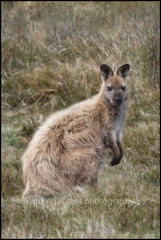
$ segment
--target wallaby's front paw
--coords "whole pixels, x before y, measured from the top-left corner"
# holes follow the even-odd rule
[[[114,166],[120,163],[120,159],[112,159],[110,163],[111,166]]]

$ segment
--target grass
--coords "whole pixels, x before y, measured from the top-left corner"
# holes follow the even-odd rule
[[[159,2],[150,1],[136,2],[52,2],[32,2],[4,1],[2,5],[2,91],[2,186],[2,238],[124,238],[149,238],[160,239],[160,207],[159,202],[160,192],[159,188],[160,182],[159,160],[160,154],[159,142],[160,118],[159,114],[160,98],[159,63],[160,51],[159,40],[160,36],[159,27]],[[123,138],[124,152],[124,157],[121,163],[116,167],[112,168],[108,166],[109,159],[100,172],[98,190],[96,191],[88,187],[74,189],[55,198],[44,201],[30,202],[23,205],[21,198],[23,189],[21,157],[31,138],[38,127],[47,117],[51,113],[96,94],[99,90],[101,82],[98,66],[102,63],[108,63],[116,70],[121,64],[129,63],[132,70],[129,77],[129,83],[130,93]]]

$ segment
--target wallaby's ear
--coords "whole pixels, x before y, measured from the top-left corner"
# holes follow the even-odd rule
[[[125,64],[121,66],[120,66],[117,72],[117,76],[118,75],[123,78],[125,79],[128,75],[130,70],[130,65],[129,64]]]
[[[100,69],[101,76],[104,81],[105,81],[110,77],[113,75],[113,71],[112,70],[110,66],[109,68],[109,66],[105,64],[101,64]]]

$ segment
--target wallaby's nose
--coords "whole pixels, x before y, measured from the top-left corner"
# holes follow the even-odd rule
[[[114,102],[117,103],[121,103],[122,101],[122,100],[121,96],[118,95],[114,97]]]

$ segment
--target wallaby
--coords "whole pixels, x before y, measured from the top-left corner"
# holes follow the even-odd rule
[[[36,196],[53,196],[57,193],[69,190],[74,186],[86,184],[90,184],[97,187],[98,176],[99,170],[106,157],[108,149],[112,150],[113,156],[111,162],[111,166],[118,164],[123,156],[123,152],[121,144],[122,133],[122,129],[124,118],[128,93],[126,83],[126,78],[130,69],[129,64],[125,64],[118,68],[117,74],[113,74],[112,68],[105,64],[100,65],[100,71],[102,79],[102,85],[99,93],[91,98],[76,104],[67,109],[59,111],[51,115],[41,127],[37,131],[33,137],[27,149],[22,158],[23,166],[23,173],[25,185],[25,189],[23,193],[23,199],[33,195]]]

